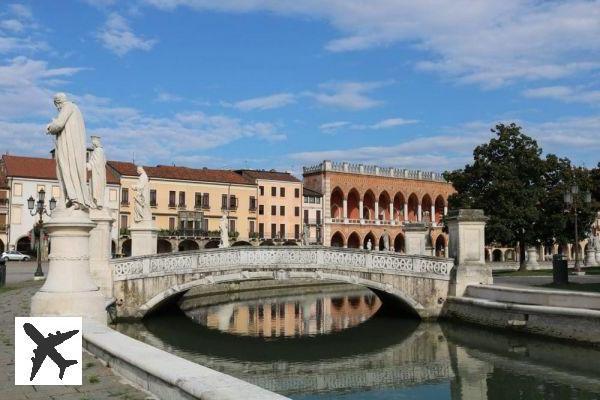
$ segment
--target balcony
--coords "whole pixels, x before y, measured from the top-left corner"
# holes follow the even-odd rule
[[[184,203],[179,203],[177,207],[180,209],[186,209],[186,204]]]
[[[168,207],[171,208],[176,208],[176,204],[173,202],[169,202]]]
[[[121,200],[120,205],[123,206],[129,206],[130,202],[129,204],[129,200]]]

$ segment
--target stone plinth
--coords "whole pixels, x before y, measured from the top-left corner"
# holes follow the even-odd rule
[[[88,212],[70,209],[57,209],[50,220],[45,226],[48,232],[52,245],[49,260],[49,269],[46,281],[37,293],[32,297],[31,306],[31,316],[78,316],[90,318],[106,325],[107,317],[105,309],[105,299],[94,282],[90,273],[89,245],[90,232],[96,225],[90,220]]]
[[[404,227],[405,243],[405,253],[408,255],[426,255],[426,248],[425,250],[426,243],[426,237],[428,233],[428,227],[423,223],[412,223],[408,224]]]
[[[587,267],[593,267],[598,266],[598,263],[596,259],[596,251],[592,249],[588,249],[586,252],[585,265]]]
[[[540,266],[538,262],[538,255],[537,251],[535,247],[532,246],[527,248],[526,252],[527,254],[527,258],[525,263],[526,269],[535,270],[540,268]]]
[[[600,251],[597,250],[595,253],[596,261],[597,264],[600,265]]]
[[[144,221],[138,224],[134,224],[130,229],[132,246],[132,256],[139,256],[157,254],[157,247],[158,229],[156,229],[151,221]]]
[[[109,263],[111,256],[111,230],[114,220],[106,208],[101,210],[90,210],[90,216],[91,220],[96,223],[96,227],[90,231],[90,271],[94,282],[98,285],[100,290],[104,297],[108,299],[112,298],[112,272]]]
[[[485,265],[485,225],[488,218],[483,214],[483,210],[479,209],[460,209],[458,210],[451,210],[447,217],[447,221],[449,232],[449,257],[455,259],[455,268],[450,289],[450,294],[454,296],[463,296],[467,285],[484,284],[489,284],[493,283],[491,267]]]

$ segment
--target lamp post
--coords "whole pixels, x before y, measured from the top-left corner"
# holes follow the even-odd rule
[[[56,206],[56,200],[53,196],[49,202],[49,211],[45,204],[45,192],[42,188],[38,193],[38,199],[37,203],[31,195],[27,201],[28,203],[28,208],[30,211],[30,215],[35,216],[36,214],[39,216],[38,225],[39,229],[37,247],[37,268],[34,274],[34,279],[43,279],[44,276],[41,265],[41,244],[42,238],[43,216],[45,214],[49,216]]]
[[[578,185],[574,184],[564,195],[564,201],[566,208],[567,213],[573,211],[574,215],[575,241],[575,264],[574,269],[575,273],[579,274],[582,273],[579,258],[579,247],[578,224],[578,203],[582,201],[583,203],[587,204],[591,204],[591,193],[587,191],[580,193]]]

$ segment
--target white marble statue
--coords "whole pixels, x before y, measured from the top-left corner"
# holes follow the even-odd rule
[[[310,241],[310,228],[306,223],[303,227],[302,240],[302,244],[306,246],[309,245]]]
[[[54,103],[59,113],[47,126],[47,133],[55,136],[55,150],[56,170],[59,183],[62,190],[64,202],[59,203],[69,208],[78,209],[96,208],[91,201],[87,185],[86,160],[85,126],[83,117],[77,106],[68,100],[64,93],[59,93],[54,96]]]
[[[225,214],[223,214],[220,220],[219,228],[220,234],[220,242],[219,247],[221,248],[225,248],[229,247],[229,241],[228,222],[227,218]]]
[[[386,229],[385,231],[385,228],[382,236],[383,242],[383,250],[385,251],[389,251],[390,249],[390,237]]]
[[[143,222],[152,221],[152,217],[150,207],[150,195],[149,180],[147,175],[142,167],[138,165],[137,172],[139,176],[137,184],[133,185],[132,189],[134,192],[134,222],[139,224]]]
[[[91,152],[87,166],[88,171],[91,171],[90,188],[92,202],[98,209],[102,209],[104,205],[105,192],[106,188],[106,159],[103,147],[98,136],[92,136],[92,141],[93,151]]]
[[[366,249],[369,251],[373,250],[372,249],[372,244],[371,239],[368,239],[368,240],[366,244]]]

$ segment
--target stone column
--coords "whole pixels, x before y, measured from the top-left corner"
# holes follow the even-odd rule
[[[430,219],[432,223],[435,223],[435,205],[432,204],[430,210]]]
[[[417,220],[418,222],[422,222],[422,206],[419,202],[418,206],[417,215]]]
[[[343,222],[346,223],[348,222],[348,213],[347,200],[345,197],[343,200],[343,215],[342,213]]]
[[[403,218],[404,222],[408,222],[408,204],[405,202],[403,205]]]
[[[538,258],[537,250],[536,250],[535,246],[531,246],[527,248],[526,252],[527,252],[526,269],[530,269],[532,270],[539,269]]]
[[[405,253],[408,255],[426,255],[426,237],[428,233],[427,227],[422,223],[413,223],[405,226],[404,230],[405,240]]]
[[[105,298],[110,299],[113,297],[112,288],[113,279],[109,263],[111,256],[111,229],[114,221],[108,210],[105,208],[101,210],[90,210],[90,216],[91,220],[96,223],[96,227],[91,230],[89,239],[90,253],[90,270],[93,280],[99,287],[99,289]]]
[[[158,229],[155,228],[152,221],[144,221],[134,225],[130,228],[131,240],[131,255],[134,256],[151,255],[157,253],[157,249]]]
[[[376,224],[379,224],[379,206],[378,201],[375,201],[374,205],[374,209],[375,217]]]
[[[391,224],[394,225],[394,207],[393,202],[390,202],[389,207],[389,215],[390,215],[389,219]]]
[[[485,225],[488,218],[483,214],[483,210],[479,209],[459,209],[457,210],[452,210],[447,218],[449,234],[449,257],[454,259],[455,263],[454,271],[451,277],[450,294],[454,296],[463,296],[468,285],[487,284],[492,284],[493,280],[491,271],[491,267],[487,266],[485,262]]]
[[[31,316],[77,316],[91,318],[103,324],[107,323],[107,314],[105,310],[105,299],[94,282],[90,273],[90,232],[96,225],[90,220],[88,211],[58,208],[54,212],[49,222],[45,224],[52,244],[51,253],[49,257],[49,269],[46,281],[39,291],[31,299]]]
[[[444,206],[443,215],[446,216],[448,212],[448,207],[446,206]]]
[[[364,206],[363,199],[359,200],[359,213],[360,223],[363,224],[364,222],[363,208]]]

